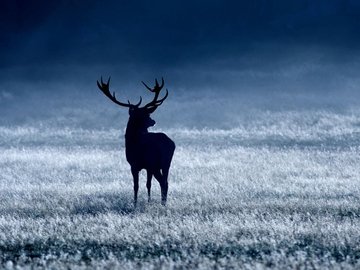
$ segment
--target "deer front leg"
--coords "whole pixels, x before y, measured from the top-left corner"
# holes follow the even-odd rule
[[[136,207],[137,202],[137,198],[139,186],[139,171],[134,168],[131,168],[132,176],[133,174],[134,188],[134,206]]]
[[[151,186],[152,174],[148,169],[147,171],[147,181],[146,185],[148,192],[148,202],[150,202],[151,198]]]

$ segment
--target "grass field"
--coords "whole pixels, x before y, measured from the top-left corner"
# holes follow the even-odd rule
[[[145,173],[141,174],[138,208],[134,210],[131,173],[125,159],[123,133],[116,128],[89,128],[43,124],[4,125],[0,127],[0,268],[32,267],[61,269],[72,268],[144,268],[148,269],[189,268],[203,269],[229,267],[249,269],[273,267],[280,268],[360,268],[360,110],[320,110],[309,110],[269,112],[265,110],[256,112],[251,120],[241,121],[232,128],[170,128],[163,130],[176,142],[177,147],[170,173],[169,199],[166,209],[160,205],[160,191],[158,183],[153,179],[153,202],[147,203]]]

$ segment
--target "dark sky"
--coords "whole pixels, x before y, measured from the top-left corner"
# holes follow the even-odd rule
[[[109,66],[115,66],[120,70],[130,69],[156,73],[176,69],[191,69],[195,67],[226,69],[238,69],[248,65],[268,66],[272,58],[282,58],[305,49],[326,50],[330,52],[329,59],[342,58],[342,54],[357,52],[360,42],[360,2],[356,0],[295,0],[207,1],[123,1],[89,1],[1,0],[0,5],[0,68],[3,74],[9,74],[9,71],[18,70],[28,71],[41,70],[45,72],[54,68],[69,72],[70,67],[103,71]],[[252,61],[248,61],[248,55],[252,55]],[[3,81],[6,75],[0,75]]]

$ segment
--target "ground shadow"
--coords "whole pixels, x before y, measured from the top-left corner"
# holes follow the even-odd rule
[[[139,202],[136,208],[134,206],[134,202],[132,196],[127,192],[102,192],[104,193],[99,193],[83,195],[77,197],[77,201],[74,204],[72,208],[71,215],[92,215],[103,214],[109,212],[113,212],[124,215],[129,214],[140,211],[144,211],[145,203]]]

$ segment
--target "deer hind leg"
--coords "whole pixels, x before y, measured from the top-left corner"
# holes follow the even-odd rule
[[[151,198],[151,186],[152,174],[148,169],[147,171],[147,181],[146,185],[148,193],[148,202],[150,202]]]
[[[155,178],[159,181],[161,189],[161,201],[162,205],[166,206],[168,188],[168,180],[167,182],[168,174],[168,169],[163,169],[161,174],[160,170],[155,173],[154,174]]]
[[[168,178],[169,168],[165,168],[163,169],[162,170],[163,181],[162,196],[162,201],[163,205],[165,205],[167,200],[168,186]]]
[[[136,206],[137,202],[138,191],[139,187],[139,171],[133,168],[131,168],[131,170],[133,177],[134,187],[133,185],[134,189],[134,206]]]

